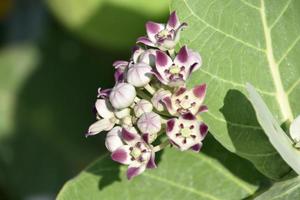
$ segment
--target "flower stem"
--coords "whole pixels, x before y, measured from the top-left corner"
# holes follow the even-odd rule
[[[152,95],[154,94],[156,90],[150,85],[148,83],[147,85],[143,87]]]
[[[169,143],[170,145],[169,140],[167,140],[158,145],[153,148],[153,151],[156,152],[157,152],[163,149],[169,145]]]

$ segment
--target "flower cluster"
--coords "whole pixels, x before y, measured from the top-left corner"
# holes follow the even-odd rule
[[[113,160],[123,164],[128,165],[127,175],[128,179],[138,175],[148,168],[156,168],[154,153],[168,146],[175,147],[182,151],[189,150],[199,152],[202,146],[202,141],[205,137],[208,131],[207,125],[199,119],[199,114],[207,111],[207,106],[203,105],[206,92],[206,84],[200,84],[191,89],[186,88],[186,81],[193,72],[200,68],[202,63],[200,55],[186,46],[181,47],[177,52],[175,48],[179,40],[181,30],[188,25],[185,23],[180,23],[175,11],[170,16],[167,24],[163,24],[152,22],[146,22],[146,28],[147,36],[140,37],[129,61],[117,61],[113,63],[115,70],[115,84],[113,88],[109,89],[98,89],[98,98],[95,104],[97,115],[97,121],[90,126],[86,136],[94,135],[104,131],[108,131],[105,144],[110,153]],[[166,140],[155,146],[152,144],[162,140]]]

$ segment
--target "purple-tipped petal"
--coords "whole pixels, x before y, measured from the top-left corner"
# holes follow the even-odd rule
[[[176,57],[176,61],[177,60],[181,63],[183,64],[187,62],[188,60],[188,50],[186,46],[183,46],[179,51]]]
[[[202,143],[198,143],[200,144],[197,144],[191,147],[191,151],[192,150],[196,152],[199,152],[200,151],[202,147]]]
[[[197,113],[209,112],[208,111],[208,107],[205,105],[201,105]]]
[[[179,26],[180,25],[178,17],[176,14],[176,11],[173,11],[170,15],[169,19],[167,24],[168,28],[177,29]]]
[[[163,30],[163,25],[161,24],[150,21],[146,23],[146,29],[147,33],[153,34],[157,34],[158,33],[162,30]]]
[[[167,132],[171,132],[173,129],[175,124],[175,120],[173,119],[171,119],[167,121]]]
[[[151,73],[158,79],[161,83],[166,84],[168,83],[159,73],[156,69],[152,69]]]
[[[127,61],[120,60],[116,61],[112,64],[116,69],[119,68],[123,68],[127,67],[129,63],[128,62],[128,61]]]
[[[201,135],[203,139],[204,139],[208,132],[208,126],[206,124],[202,123],[199,128],[200,132]]]
[[[193,89],[193,93],[196,97],[200,99],[204,99],[204,98],[206,94],[206,84],[202,84],[202,85],[195,86]]]
[[[130,180],[134,177],[139,175],[140,174],[145,170],[145,166],[134,167],[130,167],[129,165],[127,172],[127,176],[128,180]]]
[[[113,160],[122,164],[129,164],[130,162],[129,147],[127,146],[123,146],[121,147],[120,147],[111,154],[111,156],[112,160]]]
[[[156,43],[156,37],[155,39],[156,33],[157,35],[160,31],[164,30],[165,26],[162,24],[157,23],[150,21],[146,23],[146,30],[148,38],[153,42]]]
[[[126,142],[130,142],[136,139],[136,133],[131,132],[129,131],[125,128],[123,128],[122,131],[121,136],[122,134],[122,139]]]
[[[141,43],[147,45],[148,46],[155,47],[156,46],[151,40],[144,36],[143,36],[141,38],[140,36],[137,40],[137,43]]]
[[[114,74],[114,78],[116,83],[119,83],[124,81],[124,74],[123,69],[122,71],[119,67],[118,70],[117,68]]]
[[[171,98],[169,96],[164,98],[163,97],[162,101],[165,105],[168,110],[168,111],[172,111],[173,109]]]
[[[188,90],[184,87],[180,87],[175,93],[175,96],[179,96]]]
[[[182,118],[186,120],[196,120],[196,118],[192,113],[188,112],[189,113],[185,113],[181,115]]]
[[[152,153],[146,167],[150,169],[157,168],[157,166],[155,162],[155,154],[153,151]]]
[[[191,65],[188,72],[188,76],[190,76],[192,72],[194,72],[196,68],[196,66],[200,65],[197,63],[195,63]]]
[[[161,51],[156,51],[156,68],[165,67],[169,67],[171,65],[172,61],[169,56],[165,53]]]
[[[112,89],[101,89],[101,87],[98,88],[98,93],[97,97],[100,98],[105,98],[109,97],[111,90]]]
[[[142,136],[142,139],[147,143],[149,143],[150,139],[150,135],[148,133],[144,133]]]

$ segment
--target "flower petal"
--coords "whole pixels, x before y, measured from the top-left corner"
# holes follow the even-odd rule
[[[155,153],[153,152],[151,152],[151,155],[146,167],[151,169],[156,168],[157,168],[157,166],[155,162]]]
[[[208,132],[208,127],[205,123],[201,123],[199,127],[200,133],[202,137],[202,141],[204,139]]]
[[[98,114],[103,118],[109,119],[110,118],[114,117],[113,109],[108,100],[109,99],[98,99],[95,104],[95,108],[96,108]]]
[[[156,67],[159,72],[159,69],[163,69],[164,70],[169,68],[172,64],[172,59],[165,53],[161,51],[156,51]]]
[[[189,56],[187,47],[185,46],[183,46],[179,51],[174,61],[174,63],[177,63],[181,65],[186,65],[186,64],[188,61]]]
[[[154,134],[159,132],[161,129],[161,119],[159,115],[153,112],[149,112],[142,114],[140,118],[138,119],[137,124],[138,127],[141,132],[144,133]]]
[[[118,126],[117,126],[112,129],[112,130],[107,133],[105,143],[106,148],[111,152],[113,152],[120,147],[124,145],[121,138],[121,134],[122,128]]]
[[[108,119],[103,119],[99,120],[92,124],[89,128],[87,134],[86,132],[86,137],[88,136],[95,135],[103,131],[108,131],[112,129],[114,125],[114,123],[113,123]]]
[[[156,46],[151,40],[144,36],[138,38],[136,43],[140,43],[144,44],[148,46],[155,47]]]
[[[174,110],[172,102],[171,97],[168,96],[164,98],[163,97],[162,101],[170,114],[173,115],[176,113],[176,110]]]
[[[140,174],[145,171],[146,167],[146,166],[144,163],[143,165],[137,166],[129,166],[127,172],[127,176],[128,180],[130,180],[134,177],[139,175]]]
[[[180,25],[180,23],[178,17],[176,13],[176,11],[173,11],[170,15],[169,20],[168,18],[167,28],[170,29],[174,29],[174,30],[178,28]]]
[[[141,141],[141,136],[139,135],[134,127],[129,127],[131,128],[123,128],[122,131],[121,136],[124,141],[125,142],[130,145],[134,145],[138,142]]]
[[[166,27],[162,24],[157,23],[150,21],[146,23],[146,30],[148,37],[152,42],[156,43],[156,40],[155,35],[157,34],[165,28]]]
[[[297,143],[300,142],[300,116],[298,116],[292,123],[290,127],[290,135],[293,140]]]
[[[124,145],[120,147],[115,150],[111,155],[112,160],[113,160],[122,164],[127,164],[127,165],[131,163],[132,162],[130,158],[131,157],[130,154],[130,146],[126,145]]]
[[[202,84],[202,85],[195,86],[193,89],[193,93],[195,97],[196,97],[202,102],[204,100],[206,93],[206,84]]]
[[[192,149],[190,150],[196,151],[194,152],[199,152],[201,149],[203,144],[202,143],[201,141],[200,143],[196,144],[190,148]]]

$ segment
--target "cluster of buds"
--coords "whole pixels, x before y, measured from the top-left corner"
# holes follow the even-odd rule
[[[167,24],[163,24],[152,22],[146,22],[146,28],[147,36],[140,37],[129,61],[117,61],[113,63],[115,70],[115,84],[113,88],[104,90],[100,88],[98,91],[98,98],[95,104],[97,115],[97,121],[90,126],[86,136],[94,135],[104,131],[108,132],[106,138],[105,145],[110,152],[113,160],[123,164],[128,165],[127,176],[129,179],[140,174],[148,168],[156,168],[155,159],[155,153],[168,146],[176,148],[182,151],[189,150],[199,152],[202,146],[202,142],[208,131],[208,127],[200,118],[200,113],[207,111],[207,107],[203,104],[206,92],[206,85],[202,84],[198,85],[191,89],[186,88],[186,81],[193,72],[199,69],[202,63],[200,55],[186,46],[181,47],[177,52],[175,48],[179,40],[181,30],[188,25],[185,23],[180,23],[175,11],[170,16]]]

